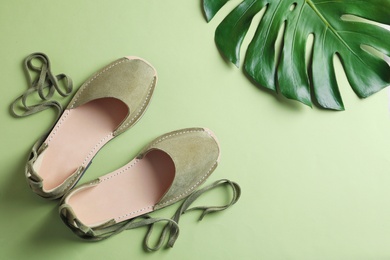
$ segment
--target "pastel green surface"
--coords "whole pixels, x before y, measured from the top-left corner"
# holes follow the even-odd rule
[[[215,27],[239,1],[233,0],[207,25],[202,13],[201,1],[168,0],[54,1],[45,0],[29,1],[9,1],[0,8],[0,62],[2,97],[0,104],[1,139],[0,162],[0,259],[253,259],[390,259],[390,174],[389,170],[390,126],[387,90],[382,91],[365,100],[359,100],[349,87],[338,60],[336,66],[338,79],[346,108],[346,112],[330,112],[308,107],[258,89],[247,80],[240,70],[222,60],[213,41]],[[94,72],[117,58],[130,55],[140,56],[154,65],[159,75],[159,80],[149,108],[142,119],[133,128],[111,142],[99,152],[81,182],[90,180],[118,168],[133,158],[144,145],[161,134],[181,128],[197,126],[208,127],[216,133],[221,144],[222,156],[220,164],[207,183],[223,178],[234,180],[242,186],[242,198],[236,205],[221,213],[208,216],[200,223],[195,212],[184,215],[180,221],[181,233],[174,248],[153,253],[145,253],[141,246],[146,229],[128,231],[103,242],[89,243],[78,239],[62,222],[58,214],[58,202],[44,200],[31,192],[24,178],[24,164],[31,146],[47,129],[54,119],[54,112],[48,111],[23,119],[13,119],[8,112],[9,104],[26,89],[26,81],[22,69],[22,61],[29,54],[38,51],[45,52],[51,59],[54,73],[70,74],[77,88]],[[220,190],[202,198],[201,205],[227,201],[225,192]],[[157,212],[154,216],[169,217],[177,207],[171,207]],[[69,99],[62,100],[65,106]]]

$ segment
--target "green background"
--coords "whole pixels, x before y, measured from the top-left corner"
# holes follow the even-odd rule
[[[0,71],[1,85],[0,120],[1,124],[0,183],[0,259],[266,259],[390,259],[390,156],[390,124],[387,89],[365,100],[358,99],[349,86],[339,62],[335,60],[338,80],[347,110],[343,112],[333,112],[308,107],[260,89],[249,82],[241,70],[224,61],[217,50],[213,40],[215,28],[221,20],[239,1],[233,0],[207,25],[203,16],[200,1],[166,0],[76,0],[60,1],[44,0],[24,1],[3,1],[0,10]],[[242,186],[242,197],[236,205],[223,212],[207,216],[198,223],[199,214],[195,212],[184,215],[180,222],[181,232],[174,248],[153,253],[144,252],[141,245],[146,228],[125,232],[105,241],[94,243],[84,242],[74,235],[61,221],[57,211],[58,201],[47,201],[32,193],[24,178],[24,165],[31,146],[53,123],[56,114],[49,110],[24,119],[11,118],[8,105],[26,89],[26,80],[22,68],[22,61],[29,53],[42,51],[50,56],[54,74],[65,73],[71,76],[77,88],[94,72],[117,58],[129,55],[139,56],[151,62],[158,71],[159,79],[150,107],[140,122],[129,131],[112,141],[101,150],[81,182],[87,181],[114,170],[131,160],[147,142],[168,131],[195,126],[208,127],[216,133],[221,144],[222,154],[221,163],[207,183],[223,178],[234,180]],[[218,190],[204,196],[199,203],[209,205],[226,202],[229,194],[224,190]],[[155,212],[154,216],[168,217],[176,210],[175,206]],[[65,106],[68,98],[61,101]]]

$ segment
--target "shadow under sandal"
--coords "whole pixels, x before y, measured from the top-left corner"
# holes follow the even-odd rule
[[[210,130],[202,128],[189,128],[168,133],[154,140],[140,152],[138,156],[124,166],[113,172],[103,176],[89,183],[80,186],[71,191],[63,197],[59,210],[61,217],[68,227],[80,237],[90,240],[102,240],[125,230],[147,225],[151,228],[154,223],[164,221],[168,223],[162,234],[158,243],[155,247],[149,247],[148,242],[149,232],[145,241],[147,249],[156,250],[161,247],[165,237],[169,232],[169,246],[173,246],[178,234],[178,228],[177,223],[181,214],[188,210],[189,205],[206,189],[199,194],[194,191],[206,180],[218,165],[219,157],[219,146],[213,134]],[[173,204],[188,197],[173,219],[151,218],[145,214]],[[195,208],[204,210],[204,214],[225,209],[236,201],[239,196],[239,186],[229,182],[234,191],[234,197],[230,205],[207,208]],[[138,216],[142,216],[140,221],[134,221]],[[217,186],[229,181],[221,181]]]
[[[157,79],[156,71],[150,64],[138,57],[125,57],[115,61],[90,77],[79,89],[50,132],[37,141],[33,147],[31,154],[26,166],[26,177],[30,186],[35,193],[43,197],[53,199],[61,197],[75,185],[87,168],[98,151],[109,141],[134,125],[141,117],[149,104]]]

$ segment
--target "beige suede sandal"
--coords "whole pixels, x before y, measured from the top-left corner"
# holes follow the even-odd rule
[[[49,133],[45,135],[35,143],[26,166],[26,177],[30,186],[35,193],[43,197],[53,199],[61,197],[76,184],[89,165],[96,154],[106,143],[131,127],[141,118],[149,103],[157,81],[156,71],[147,61],[137,57],[126,57],[117,60],[93,75],[80,87],[67,107]]]
[[[130,229],[163,221],[169,221],[169,229],[173,230],[170,236],[170,245],[172,246],[178,234],[177,224],[179,216],[185,212],[194,199],[200,195],[196,195],[184,204],[174,219],[158,219],[145,216],[143,221],[131,222],[134,218],[170,205],[193,194],[197,189],[210,175],[217,167],[220,155],[219,145],[214,135],[210,130],[202,128],[190,128],[167,133],[154,140],[141,151],[137,157],[122,167],[89,183],[77,187],[64,196],[60,205],[59,211],[62,219],[78,236],[90,240],[102,240],[126,229]],[[213,186],[217,186],[229,183],[233,189],[234,195],[231,203],[225,206],[206,208],[201,209],[209,212],[223,210],[236,202],[241,194],[238,184],[223,180]],[[153,249],[158,249],[165,238],[161,237],[159,246]]]

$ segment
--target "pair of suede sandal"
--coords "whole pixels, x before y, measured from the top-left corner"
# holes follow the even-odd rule
[[[146,248],[150,250],[159,250],[168,234],[168,246],[173,246],[178,234],[178,222],[181,215],[188,210],[192,202],[203,193],[217,186],[227,185],[232,188],[233,194],[231,201],[227,205],[221,206],[191,208],[204,211],[201,218],[208,213],[225,209],[235,203],[240,198],[240,187],[235,183],[228,180],[221,180],[199,190],[198,187],[207,179],[217,166],[220,158],[220,147],[214,134],[207,128],[187,128],[165,134],[152,141],[141,150],[137,156],[124,166],[93,181],[74,188],[87,169],[95,155],[106,143],[132,127],[141,117],[147,109],[157,82],[157,73],[151,64],[139,57],[125,57],[115,61],[93,75],[81,86],[49,132],[35,143],[26,166],[25,175],[31,189],[42,197],[50,199],[62,198],[59,208],[60,216],[68,227],[80,237],[90,240],[101,240],[125,230],[143,226],[150,226],[145,243]],[[172,219],[152,218],[146,214],[173,204],[185,199]],[[156,246],[150,247],[147,241],[154,224],[162,221],[167,223]],[[61,80],[64,76],[49,78],[49,84],[57,84],[56,79]],[[37,55],[43,60],[48,58],[42,54]],[[40,111],[40,108],[32,108]]]

